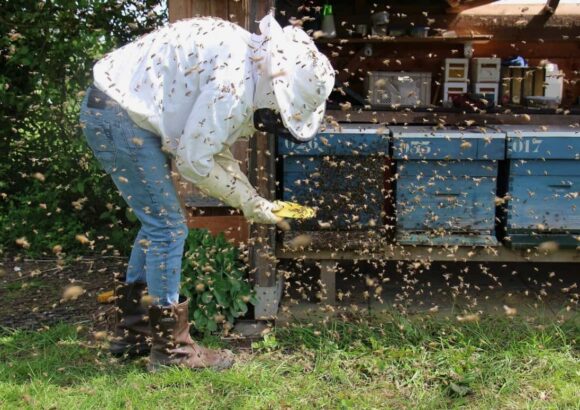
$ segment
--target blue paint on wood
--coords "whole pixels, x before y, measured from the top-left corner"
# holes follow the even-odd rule
[[[536,126],[502,126],[501,129],[505,131],[507,136],[507,158],[514,159],[537,159],[554,160],[559,159],[580,160],[580,130],[567,127],[547,127],[539,128]]]
[[[510,173],[513,177],[517,175],[522,176],[576,176],[580,174],[580,161],[570,160],[551,160],[547,161],[541,160],[510,160]]]
[[[580,131],[567,127],[503,126],[507,134],[507,154],[509,161],[508,199],[506,221],[508,235],[522,243],[538,242],[536,236],[540,234],[547,238],[551,237],[559,242],[566,243],[571,242],[573,235],[580,233],[580,154]]]
[[[397,237],[406,243],[426,244],[433,243],[432,239],[437,236],[436,231],[443,231],[451,237],[449,241],[457,244],[478,246],[497,243],[490,239],[495,229],[495,203],[498,169],[498,160],[505,159],[505,134],[496,132],[482,132],[478,130],[440,130],[434,131],[421,127],[391,127],[393,134],[393,155],[397,160],[397,170],[398,174],[396,198],[397,220]]]
[[[340,230],[362,229],[366,227],[380,225],[382,218],[381,214],[383,207],[385,194],[382,188],[382,177],[380,173],[366,183],[356,178],[343,180],[340,186],[328,182],[331,177],[320,178],[316,177],[305,178],[299,174],[288,174],[284,180],[283,199],[288,201],[297,202],[317,209],[317,220],[298,221],[294,223],[297,230],[316,230],[322,228],[317,222],[329,223],[331,229]],[[342,172],[336,172],[335,177],[340,180]]]
[[[493,131],[485,132],[477,129],[473,130],[458,130],[454,129],[433,131],[422,127],[391,127],[393,139],[393,157],[397,159],[414,160],[451,160],[455,159],[474,160],[499,160],[505,158],[505,134]]]
[[[497,177],[497,162],[493,161],[398,161],[397,171],[400,176],[404,176],[409,175],[431,177],[435,176],[454,179],[468,178],[485,176],[492,177]]]
[[[507,144],[507,157],[513,159],[539,159],[552,160],[559,159],[580,160],[580,134],[579,137],[553,137],[549,138],[543,137],[508,137]]]
[[[388,130],[373,125],[361,126],[352,126],[345,127],[339,132],[330,131],[318,133],[311,141],[300,144],[281,138],[277,138],[278,150],[278,154],[291,156],[296,155],[318,156],[333,155],[350,156],[386,154],[387,156],[389,152],[390,140]]]
[[[510,199],[508,205],[507,224],[508,232],[513,229],[528,229],[532,231],[580,231],[580,197],[578,193],[580,189],[580,175],[574,176],[565,175],[561,176],[517,176],[510,177]]]
[[[476,184],[472,179],[456,180],[448,179],[435,181],[420,180],[410,177],[400,178],[397,184],[397,227],[404,231],[425,231],[443,229],[449,232],[469,232],[480,231],[489,232],[493,231],[495,218],[495,190],[496,182],[494,178],[481,178]]]
[[[322,228],[317,222],[330,223],[330,228],[336,230],[362,229],[381,224],[383,208],[386,194],[384,190],[385,156],[389,154],[390,144],[389,132],[383,127],[369,124],[364,125],[346,125],[337,131],[319,132],[312,141],[304,144],[296,144],[288,140],[278,139],[278,153],[281,157],[283,173],[282,178],[282,199],[314,207],[319,211],[315,221],[298,221],[293,223],[294,229],[315,230]]]

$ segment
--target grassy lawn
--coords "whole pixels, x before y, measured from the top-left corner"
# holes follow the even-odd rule
[[[239,360],[233,369],[221,372],[174,369],[153,375],[145,373],[145,359],[129,362],[119,362],[108,357],[101,347],[87,342],[87,335],[70,325],[60,325],[41,332],[29,332],[0,330],[0,408],[108,409],[129,408],[141,409],[206,408],[210,409],[405,408],[412,409],[469,408],[473,409],[580,408],[580,367],[577,347],[578,321],[571,320],[561,324],[529,322],[521,318],[485,318],[477,322],[461,323],[423,317],[409,318],[393,315],[379,322],[367,319],[363,322],[335,321],[317,325],[299,324],[276,330],[251,348],[239,351]]]

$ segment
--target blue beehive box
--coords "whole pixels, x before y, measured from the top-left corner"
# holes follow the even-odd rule
[[[513,247],[529,247],[548,240],[553,240],[564,246],[578,246],[580,231],[580,213],[578,209],[580,205],[580,129],[563,126],[514,126],[501,126],[507,137],[507,157],[509,161],[508,197],[506,216],[506,238]]]
[[[426,127],[390,127],[393,139],[393,157],[396,162],[397,175],[396,190],[396,225],[398,242],[404,244],[437,245],[493,245],[498,243],[495,235],[496,213],[495,203],[498,171],[498,161],[505,159],[505,134],[498,131],[474,129],[433,129]]]
[[[317,208],[317,216],[314,220],[294,221],[293,230],[366,230],[383,226],[385,199],[388,195],[385,176],[389,170],[386,161],[389,151],[389,131],[385,128],[370,124],[350,124],[335,130],[328,130],[317,134],[314,139],[306,143],[298,144],[286,139],[278,138],[278,175],[282,175],[278,193],[279,198]]]

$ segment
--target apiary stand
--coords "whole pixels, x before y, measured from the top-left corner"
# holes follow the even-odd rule
[[[253,224],[250,229],[249,253],[250,265],[250,275],[253,279],[257,301],[254,307],[255,320],[269,320],[274,319],[278,311],[279,303],[282,294],[283,278],[277,274],[277,261],[275,254],[276,228],[272,226],[260,224]],[[273,200],[275,195],[275,140],[273,135],[258,132],[250,141],[249,175],[252,183],[260,195],[267,199]]]
[[[321,260],[319,264],[320,266],[320,282],[322,290],[322,299],[325,303],[330,304],[334,304],[336,301],[336,282],[337,262],[332,260]]]

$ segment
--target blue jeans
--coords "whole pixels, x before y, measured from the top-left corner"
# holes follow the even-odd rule
[[[110,175],[125,201],[131,208],[141,223],[141,227],[133,246],[126,274],[126,282],[147,281],[148,292],[153,298],[154,303],[160,305],[170,305],[178,302],[183,248],[188,231],[184,215],[170,174],[170,158],[161,150],[161,137],[136,125],[124,109],[110,99],[89,99],[90,87],[81,105],[80,120],[87,141],[105,172]]]

